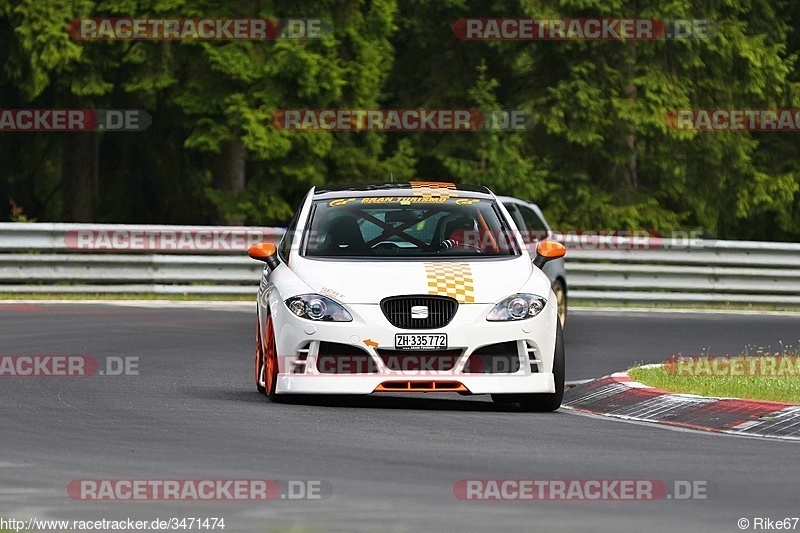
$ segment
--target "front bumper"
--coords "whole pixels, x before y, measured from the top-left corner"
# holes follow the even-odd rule
[[[409,376],[405,378],[395,375],[313,375],[279,374],[276,393],[307,394],[370,394],[376,392],[463,392],[475,394],[510,393],[555,393],[554,377],[552,373],[537,373],[530,375],[467,375]],[[386,384],[403,384],[404,388],[386,387]],[[451,385],[456,383],[462,385],[467,390],[459,390]],[[437,382],[444,386],[436,387]]]
[[[353,322],[317,322],[295,317],[282,302],[271,302],[270,307],[274,318],[279,365],[276,393],[303,394],[370,394],[374,392],[430,392],[447,391],[476,394],[535,393],[555,393],[555,383],[552,371],[557,314],[554,298],[550,298],[544,310],[537,316],[527,320],[510,322],[487,322],[485,318],[493,304],[462,304],[451,322],[445,328],[426,330],[408,330],[396,328],[384,317],[379,305],[347,305],[353,317]],[[380,355],[384,350],[394,350],[394,333],[447,333],[449,350],[458,350],[455,363],[447,370],[424,370],[392,369]],[[374,373],[327,373],[318,366],[320,343],[334,343],[359,349],[371,362]],[[469,357],[482,347],[515,341],[520,364],[515,372],[495,373],[468,373]],[[426,350],[425,355],[436,354]]]

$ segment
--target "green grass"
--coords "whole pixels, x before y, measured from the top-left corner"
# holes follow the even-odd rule
[[[677,376],[671,375],[662,367],[647,368],[635,367],[629,370],[629,376],[634,380],[661,389],[673,392],[706,396],[766,400],[779,402],[800,403],[800,375],[773,377],[751,376]]]
[[[164,300],[187,301],[255,301],[256,297],[255,288],[252,295],[214,295],[192,294],[187,293],[181,294],[132,293],[0,293],[0,300]]]

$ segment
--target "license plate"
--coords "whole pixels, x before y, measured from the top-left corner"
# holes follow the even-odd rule
[[[438,350],[447,348],[447,334],[395,334],[395,348],[398,350]]]

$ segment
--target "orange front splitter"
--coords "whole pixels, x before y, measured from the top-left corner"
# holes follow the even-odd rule
[[[393,381],[386,381],[380,384],[373,392],[449,392],[470,393],[469,389],[461,383],[456,381],[441,381],[419,380],[395,380]]]

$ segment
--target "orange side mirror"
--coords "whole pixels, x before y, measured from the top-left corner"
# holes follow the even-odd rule
[[[277,256],[277,249],[275,245],[271,243],[264,242],[251,245],[248,250],[248,255],[253,259],[265,262],[271,269],[275,269],[279,264]]]
[[[561,258],[566,255],[566,249],[564,245],[555,241],[541,241],[536,248],[536,256],[533,262],[534,265],[541,269],[546,263],[552,260]]]

